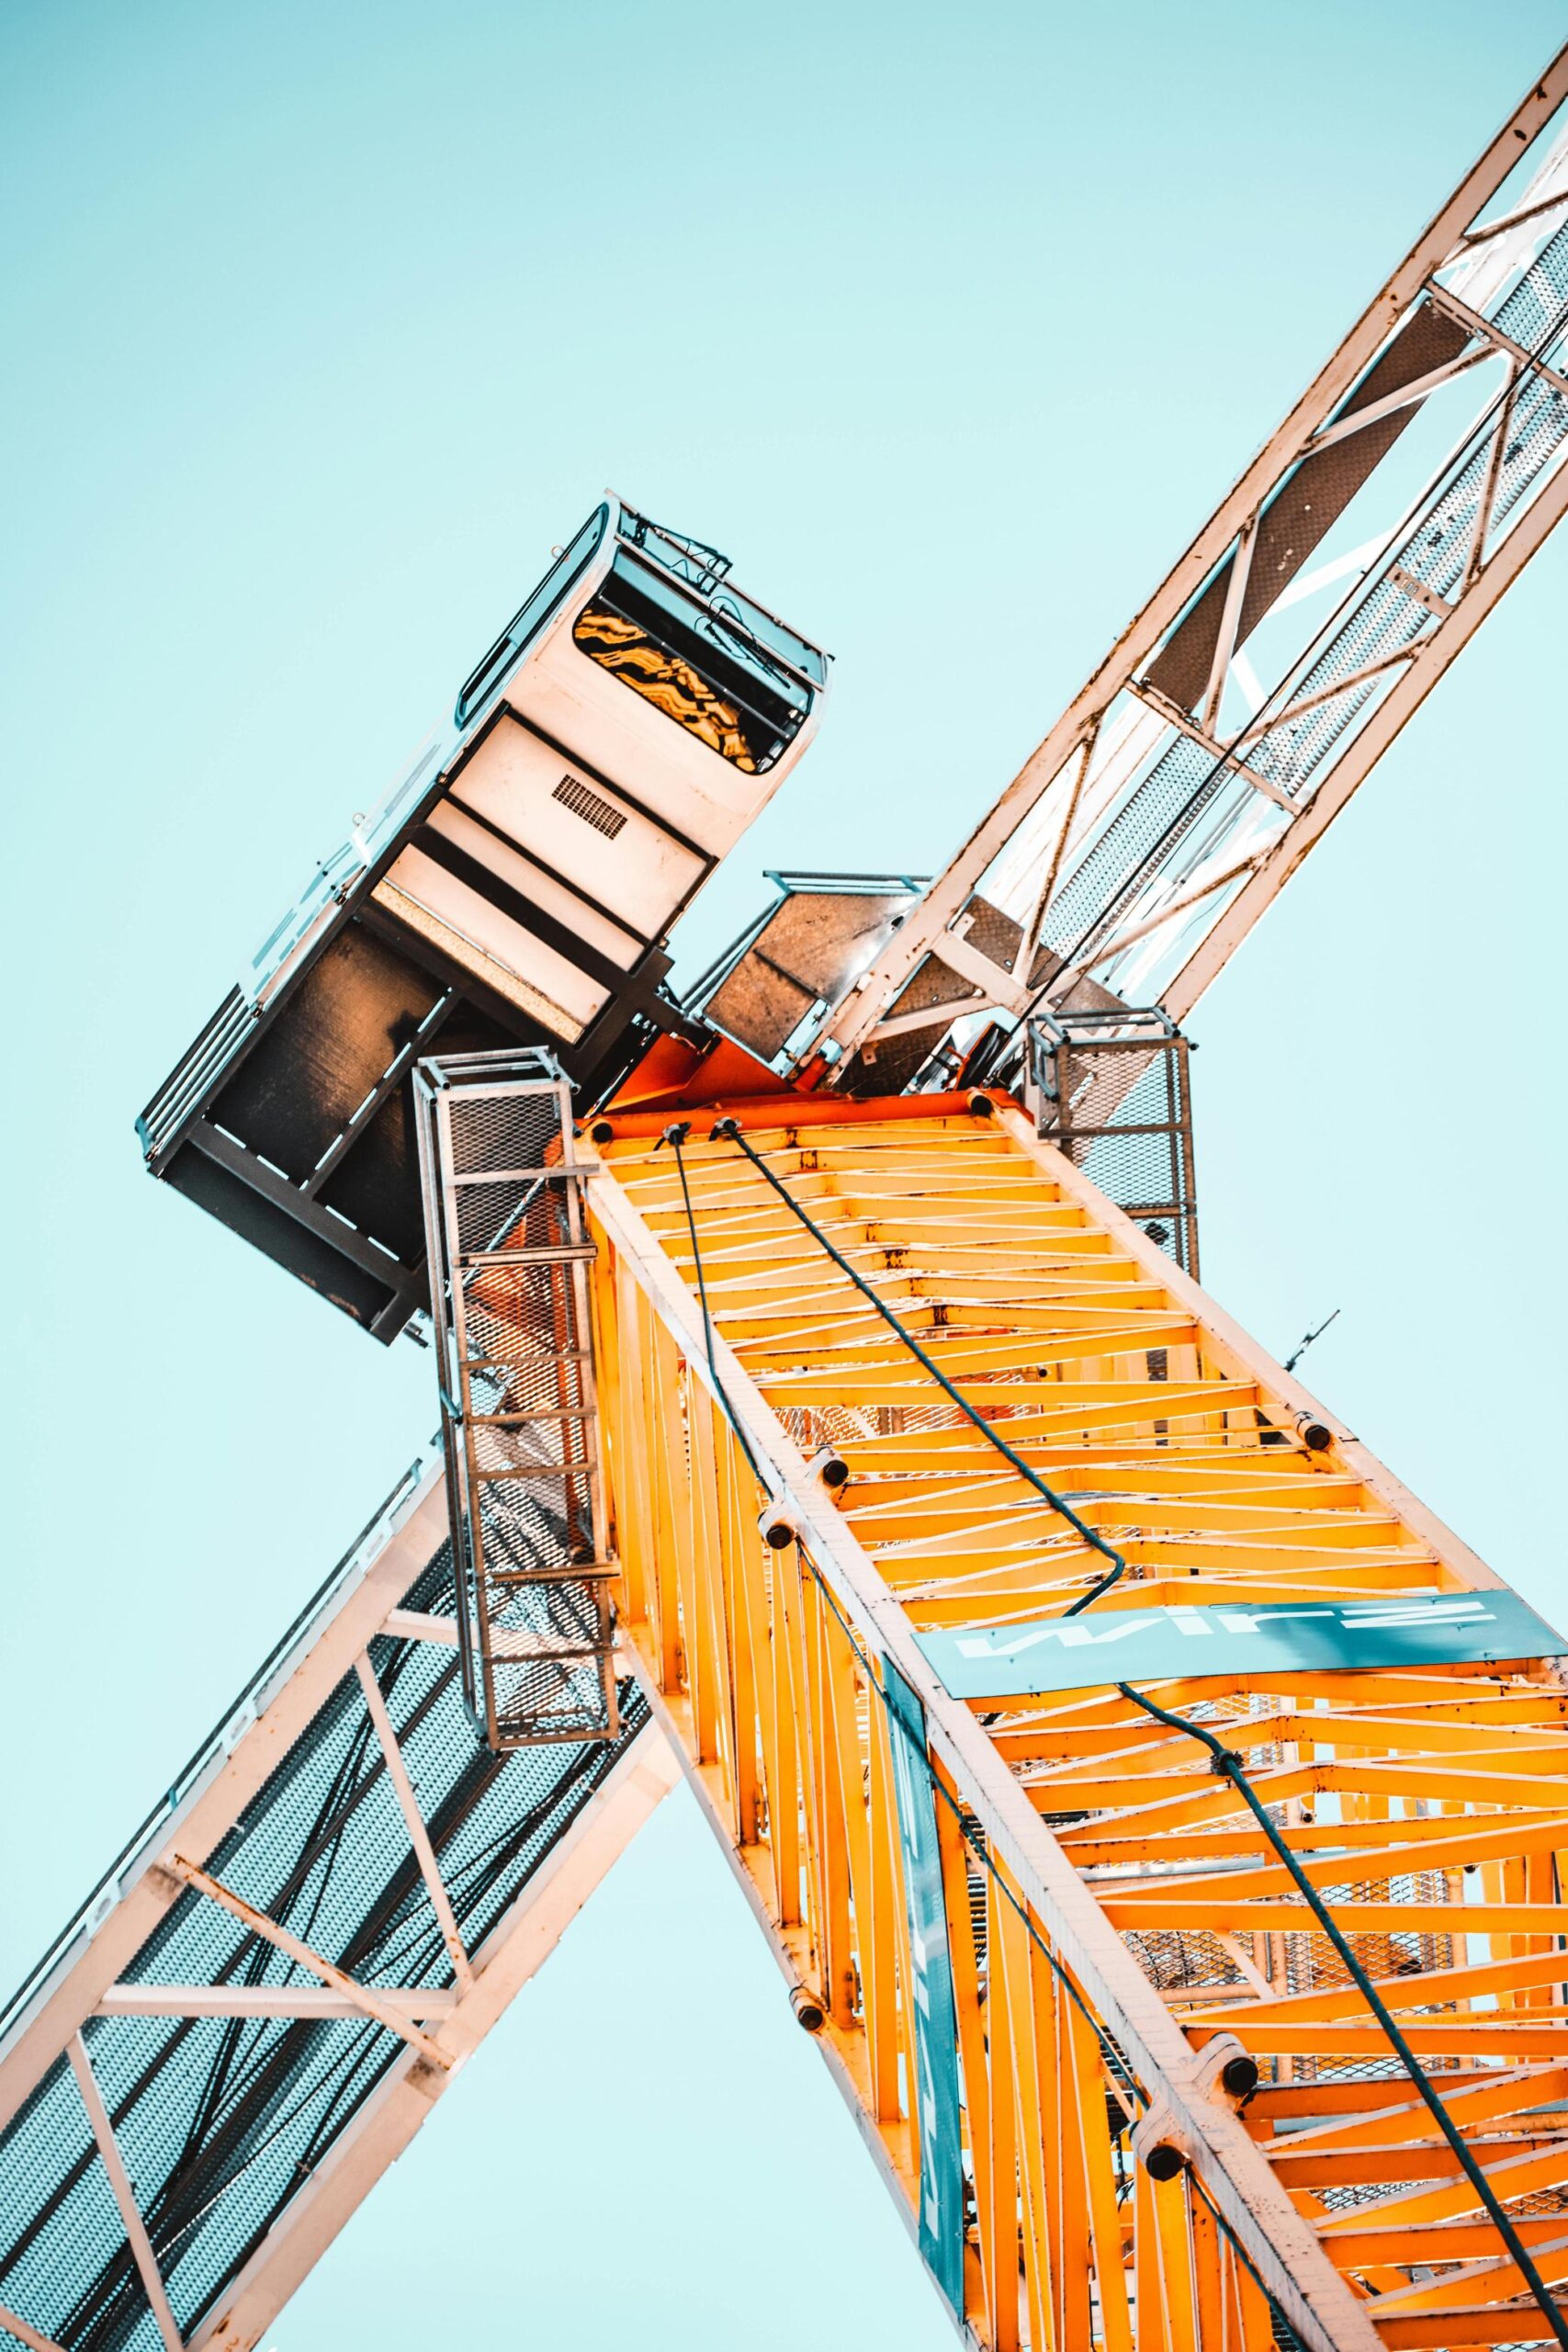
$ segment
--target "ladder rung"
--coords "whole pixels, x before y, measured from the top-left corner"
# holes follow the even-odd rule
[[[502,1266],[552,1263],[590,1262],[597,1256],[596,1245],[591,1243],[576,1245],[561,1245],[525,1250],[477,1250],[457,1251],[456,1259],[456,1268],[458,1272]]]

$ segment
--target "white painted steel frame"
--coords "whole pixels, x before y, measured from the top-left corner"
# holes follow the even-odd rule
[[[7,2306],[0,2303],[0,2326],[9,2331],[31,2352],[66,2352],[56,2339],[44,2335]]]
[[[517,1993],[548,1959],[565,1930],[680,1776],[674,1755],[657,1725],[650,1724],[637,1737],[526,1885],[521,1899],[474,1957],[474,1986],[442,2020],[437,2036],[452,2063],[439,2073],[411,2052],[390,2070],[312,2175],[309,2189],[293,2201],[189,2343],[188,2352],[250,2352],[393,2161],[403,2153],[457,2070],[494,2026]]]
[[[1495,553],[1441,628],[1415,649],[1403,677],[1380,706],[1350,752],[1325,779],[1323,786],[1259,859],[1247,880],[1164,990],[1162,1000],[1174,1019],[1182,1021],[1280,889],[1345,806],[1420,704],[1568,510],[1568,466],[1562,468]]]
[[[66,2052],[112,2192],[143,2290],[167,2352],[183,2352],[182,2342],[152,2247],[102,2093],[96,2081],[81,2032],[72,2035]]]
[[[1047,905],[1062,876],[1066,851],[1102,723],[1227,555],[1234,559],[1212,669],[1196,714],[1160,711],[1161,721],[1201,740],[1212,736],[1228,669],[1250,673],[1234,643],[1258,520],[1272,493],[1303,458],[1429,394],[1481,361],[1510,356],[1516,390],[1527,359],[1547,383],[1557,377],[1434,280],[1438,271],[1485,254],[1497,242],[1568,209],[1568,187],[1561,186],[1486,222],[1478,217],[1568,96],[1568,48],[1563,49],[1529,91],[1078,695],[820,1034],[840,1071],[867,1045],[918,1024],[897,1009],[904,987],[929,954],[964,974],[979,991],[963,1010],[1015,1012]],[[1194,909],[1247,876],[1160,992],[1167,1010],[1182,1018],[1568,507],[1568,467],[1560,463],[1483,563],[1472,563],[1461,591],[1435,630],[1396,658],[1404,672],[1309,799],[1292,805],[1275,838],[1244,859],[1232,852],[1209,876],[1176,874],[1168,883],[1179,904],[1131,906],[1128,933],[1063,975],[1051,992],[1063,994],[1078,968],[1102,969],[1120,951],[1174,920],[1191,921]],[[992,963],[953,934],[973,895],[1053,786],[1066,804],[1010,969]],[[1343,419],[1335,412],[1422,300],[1468,316],[1483,345]],[[1259,740],[1257,726],[1213,750],[1251,782],[1237,752]],[[1303,582],[1293,579],[1269,612],[1299,599]],[[1505,396],[1494,439],[1500,452],[1510,412]],[[1392,545],[1398,518],[1380,544]],[[1546,167],[1560,177],[1561,157]]]
[[[254,1711],[239,1717],[226,1754],[194,1786],[129,1869],[115,1895],[61,1957],[0,2047],[0,2131],[62,2054],[73,2066],[151,2306],[170,2352],[181,2346],[147,2240],[89,2064],[81,2029],[92,2016],[374,2017],[409,2044],[190,2340],[186,2352],[248,2352],[391,2162],[404,2150],[452,2075],[553,1950],[567,1927],[679,1776],[670,1747],[652,1724],[636,1736],[481,1947],[464,1956],[456,1988],[365,1988],[302,1946],[295,1953],[324,1981],[290,1987],[152,1985],[121,1980],[158,1922],[190,1885],[242,1913],[248,1927],[288,1948],[298,1941],[222,1888],[190,1857],[211,1855],[346,1674],[365,1679],[366,1645],[378,1633],[457,1645],[451,1623],[399,1608],[446,1535],[445,1476],[430,1471],[395,1518],[383,1548],[340,1592]],[[412,1791],[389,1769],[410,1830],[410,1847],[434,1900],[441,1877],[428,1837],[413,1835]],[[36,2352],[61,2352],[24,2314],[0,2305],[0,2324]],[[369,1710],[390,1766],[396,1746],[384,1703]],[[446,1936],[457,1933],[444,1886],[434,1910]]]

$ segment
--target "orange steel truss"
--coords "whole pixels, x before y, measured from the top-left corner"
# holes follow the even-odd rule
[[[918,1633],[1051,1616],[1091,1590],[1106,1564],[985,1440],[745,1159],[698,1114],[681,1159],[645,1132],[606,1141],[589,1194],[600,1250],[594,1276],[606,1461],[622,1573],[621,1632],[871,2146],[914,2224],[922,2182],[914,1964],[885,1687],[889,1661],[924,1705],[953,1987],[964,2178],[963,2319],[981,2345],[1041,2352],[1268,2352],[1277,2313],[1313,2347],[1495,2346],[1550,2342],[1550,2324],[1349,1976],[1237,1794],[1194,1740],[1153,1720],[1112,1685],[1022,1700],[951,1698],[919,1648]],[[1005,1102],[968,1117],[947,1115],[813,1123],[808,1105],[745,1114],[747,1141],[976,1408],[1129,1563],[1095,1613],[1152,1603],[1359,1599],[1496,1587],[1500,1581]],[[1547,1661],[1194,1679],[1173,1666],[1153,1698],[1222,1732],[1438,2086],[1546,2279],[1568,2282],[1568,1917],[1558,1872],[1568,1833],[1568,1736],[1559,1670]],[[1231,2097],[1214,2062],[1238,2041],[1259,2068],[1255,2095]],[[681,1178],[683,1167],[713,1325],[705,1331]],[[811,1463],[827,1445],[850,1466],[835,1495]],[[795,1537],[770,1549],[758,1522],[764,1505]]]

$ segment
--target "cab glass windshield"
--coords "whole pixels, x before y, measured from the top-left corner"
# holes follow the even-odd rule
[[[698,594],[689,594],[622,548],[610,572],[574,624],[573,639],[583,653],[745,774],[761,774],[773,764],[798,729],[811,706],[811,689],[753,633],[740,609],[746,602],[721,585],[710,604]]]

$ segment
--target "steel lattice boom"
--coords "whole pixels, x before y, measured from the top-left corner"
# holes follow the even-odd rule
[[[735,585],[716,550],[607,498],[482,658],[412,769],[318,873],[142,1116],[148,1164],[380,1338],[434,1317],[446,1469],[415,1467],[0,2018],[0,2339],[43,2352],[247,2352],[684,1765],[956,2323],[984,2352],[1314,2352],[1568,2343],[1568,1729],[1560,1640],[1199,1290],[1187,1052],[1177,1024],[1568,507],[1567,50],[1553,62],[943,876],[803,876],[683,1003],[664,989],[671,927],[809,742],[829,685],[828,656]]]
[[[1567,50],[1555,59],[1048,735],[808,1047],[823,1052],[830,1080],[870,1094],[901,1090],[957,1026],[960,1046],[989,1018],[1010,1023],[1036,1001],[1072,1001],[1086,981],[1182,1018],[1568,508],[1568,140],[1549,128],[1568,89]]]
[[[478,1747],[461,1702],[444,1476],[433,1461],[413,1467],[0,2018],[0,2339],[39,2352],[156,2352],[254,2346],[674,1780],[669,1754],[631,1685],[617,1741],[499,1758]]]
[[[1550,2280],[1568,2280],[1567,2034],[1559,1854],[1568,1840],[1568,1726],[1555,1665],[1520,1661],[1326,1670],[1308,1648],[1258,1671],[1201,1672],[1212,1617],[1256,1634],[1270,1608],[1374,1634],[1419,1617],[1506,1627],[1514,1596],[1015,1112],[908,1120],[908,1097],[849,1124],[745,1126],[760,1167],[725,1137],[671,1149],[622,1129],[592,1186],[608,1443],[628,1641],[785,1969],[819,2007],[828,2056],[954,2307],[987,2346],[1267,2347],[1275,2313],[1320,2351],[1540,2342],[1547,2331],[1488,2214],[1288,1870],[1196,1736],[1161,1724],[1113,1679],[1139,1654],[1153,1701],[1221,1735],[1430,2075]],[[1086,1687],[1032,1693],[1015,1657],[1071,1628]],[[940,1860],[941,1914],[921,1928],[908,1818],[924,1787]],[[987,1442],[998,1435],[1126,1566],[1108,1589],[1104,1556]],[[976,1427],[844,1271],[885,1302],[980,1419]],[[1156,1666],[1129,1642],[1155,1611],[1169,1629]],[[942,1680],[966,1645],[981,1654],[961,1701]],[[835,1497],[819,1459],[826,1447],[849,1469]]]

